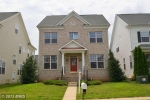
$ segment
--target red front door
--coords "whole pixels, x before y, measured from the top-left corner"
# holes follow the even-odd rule
[[[77,71],[77,58],[70,58],[70,61],[71,71]]]

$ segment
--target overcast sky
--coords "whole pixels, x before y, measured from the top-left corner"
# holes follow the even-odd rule
[[[108,21],[111,25],[109,29],[109,42],[110,40],[112,31],[115,15],[116,14],[138,13],[150,13],[150,0],[0,0],[0,12],[21,12],[28,34],[32,44],[37,48],[36,54],[38,54],[38,44],[39,32],[36,26],[48,15],[66,15],[70,13],[73,10],[79,14],[103,14]]]

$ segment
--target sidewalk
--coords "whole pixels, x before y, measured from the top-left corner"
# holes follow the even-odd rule
[[[68,87],[63,98],[63,100],[76,100],[76,96],[77,86],[77,82],[69,82]]]

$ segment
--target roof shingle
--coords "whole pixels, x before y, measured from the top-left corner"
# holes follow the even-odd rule
[[[145,13],[141,14],[117,14],[118,18],[119,17],[128,24],[131,25],[137,25],[150,24],[150,13],[145,14],[147,13],[143,14]]]
[[[87,21],[92,25],[110,25],[108,21],[107,21],[103,15],[80,15],[81,17]],[[54,15],[50,16],[46,16],[37,26],[37,27],[44,26],[54,26],[67,16],[68,15]]]
[[[0,22],[16,14],[20,12],[0,12]]]

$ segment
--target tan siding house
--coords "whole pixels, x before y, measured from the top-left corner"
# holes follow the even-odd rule
[[[9,83],[14,83],[18,81],[21,73],[20,72],[23,63],[28,56],[34,55],[36,48],[33,46],[32,45],[29,39],[25,26],[22,18],[21,13],[17,12],[1,12],[0,15],[0,84]]]
[[[110,25],[103,15],[81,15],[77,14],[74,10],[67,15],[57,15],[47,16],[36,26],[39,30],[39,54],[38,58],[39,72],[39,76],[40,80],[53,79],[57,79],[61,77],[62,73],[63,77],[68,79],[68,81],[76,81],[78,77],[78,71],[82,72],[82,76],[87,75],[87,71],[86,71],[88,68],[88,78],[91,79],[100,79],[105,81],[109,81],[107,69],[108,51],[108,29]]]

